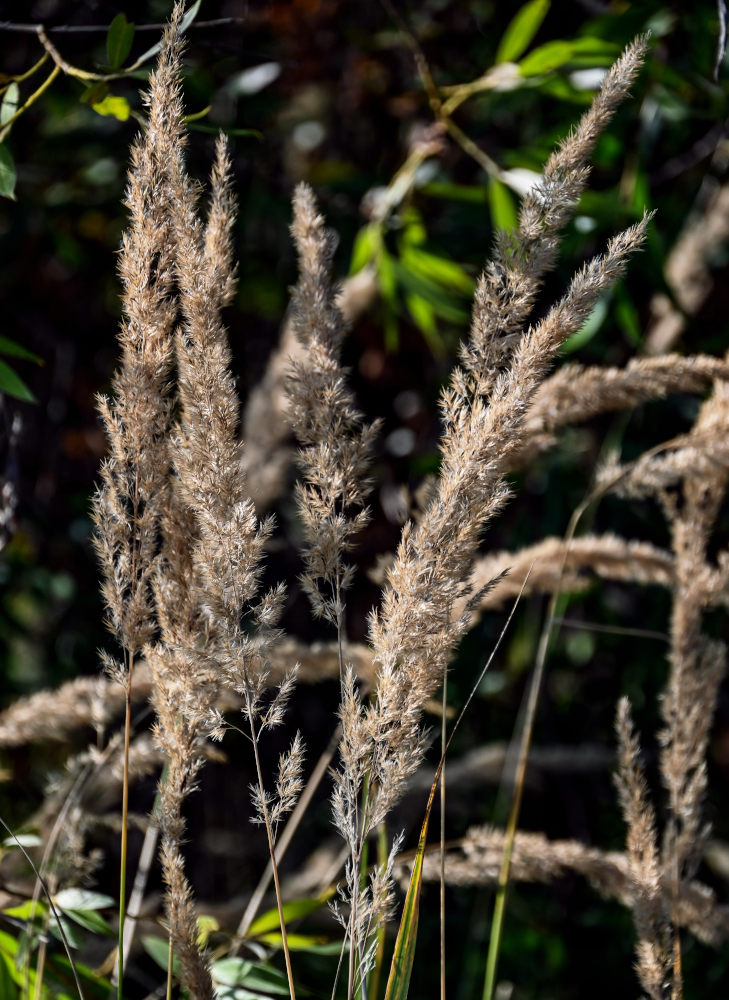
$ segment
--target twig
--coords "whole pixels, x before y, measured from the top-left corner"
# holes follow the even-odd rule
[[[42,24],[24,23],[17,23],[9,21],[0,21],[0,30],[14,33],[37,34],[40,28],[46,32],[55,34],[108,33],[109,25],[69,25],[47,26]],[[246,19],[241,17],[227,17],[205,21],[194,21],[194,28],[206,28],[231,25],[240,25],[245,23]],[[156,31],[163,31],[166,25],[161,23],[135,25],[135,32]]]

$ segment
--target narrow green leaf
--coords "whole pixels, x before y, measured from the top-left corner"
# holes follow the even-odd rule
[[[212,966],[211,971],[214,981],[218,984],[226,986],[233,986],[242,983],[253,968],[254,962],[237,957],[228,957],[216,961]]]
[[[104,81],[99,81],[87,87],[81,95],[80,99],[82,103],[93,105],[102,102],[109,93],[109,85]]]
[[[122,12],[115,16],[110,25],[107,36],[106,43],[108,65],[113,69],[117,69],[121,67],[129,55],[133,42],[135,30],[135,25],[127,21],[126,15]]]
[[[397,293],[396,262],[388,252],[382,247],[377,259],[378,274],[381,293],[385,301],[393,308],[397,309]]]
[[[505,30],[498,47],[495,59],[495,63],[512,62],[518,59],[530,44],[540,27],[550,7],[550,0],[530,0],[515,15]]]
[[[445,287],[454,289],[466,295],[472,295],[474,290],[475,282],[460,265],[449,259],[440,257],[416,247],[409,247],[407,251],[407,262],[410,268],[423,276],[441,284]]]
[[[1,912],[16,919],[26,921],[43,916],[48,910],[47,904],[41,900],[36,901],[29,899],[15,906],[3,909]]]
[[[622,288],[618,287],[615,291],[615,313],[619,324],[626,338],[633,347],[643,348],[643,329],[638,312],[633,302]]]
[[[420,246],[425,243],[427,236],[426,228],[419,214],[415,213],[410,213],[402,233],[402,242],[409,246]]]
[[[9,84],[5,92],[0,109],[0,126],[3,126],[11,118],[15,115],[19,105],[19,88],[16,82]]]
[[[15,195],[15,188],[17,177],[16,170],[12,155],[5,144],[0,144],[0,196],[6,197],[12,200],[16,200]]]
[[[37,402],[32,392],[25,383],[6,362],[0,360],[0,392],[26,402]]]
[[[444,353],[444,345],[439,333],[434,308],[424,299],[416,295],[406,294],[405,299],[406,306],[413,320],[420,331],[434,356],[441,357]]]
[[[561,352],[565,354],[571,354],[589,342],[596,335],[607,315],[609,296],[605,295],[599,299],[582,327],[564,341]]]
[[[236,987],[243,987],[251,991],[261,990],[269,994],[286,995],[290,993],[286,975],[275,968],[233,957],[216,962],[212,967],[213,980],[223,986]],[[304,995],[306,991],[297,989],[297,995],[300,991]]]
[[[331,941],[323,936],[318,936],[287,933],[287,943],[290,951],[296,951],[320,955],[340,955],[342,948],[342,941]],[[261,936],[257,940],[270,947],[279,950],[283,948],[283,939],[280,933],[271,932]]]
[[[13,964],[11,959],[4,954],[0,954],[0,995],[7,1000],[14,1000],[18,995],[18,989],[13,979],[12,970]]]
[[[283,904],[284,923],[287,925],[294,920],[299,919],[321,908],[334,894],[334,888],[318,897],[308,897],[295,900]],[[247,937],[257,937],[262,934],[280,929],[280,924],[278,908],[274,907],[259,916],[250,926],[247,933]]]
[[[99,102],[92,104],[92,107],[95,112],[103,116],[113,117],[123,122],[129,119],[131,111],[130,106],[126,98],[119,96],[109,95]]]
[[[523,76],[530,76],[548,73],[568,63],[577,63],[594,66],[608,64],[613,61],[617,49],[612,43],[608,43],[596,38],[585,37],[568,41],[564,40],[556,40],[548,42],[528,54],[518,65]]]
[[[505,230],[513,230],[517,224],[517,211],[514,198],[507,186],[494,177],[490,177],[488,190],[491,215],[494,228]]]
[[[116,933],[106,919],[94,910],[82,910],[64,909],[64,914],[69,918],[85,929],[94,933],[112,937],[116,937]]]
[[[43,359],[37,355],[18,344],[9,338],[0,335],[0,353],[8,356],[12,356],[26,360],[32,361],[39,365],[43,365]],[[29,846],[36,846],[42,842],[37,835],[21,835],[21,842],[26,846],[30,845],[23,840],[23,836],[35,837],[35,842]],[[12,846],[15,842],[8,838],[6,838],[6,846]],[[7,843],[8,839],[11,843]]]
[[[422,883],[423,860],[431,811],[445,758],[441,758],[432,784],[423,822],[411,876],[405,901],[392,958],[385,996],[385,1000],[406,1000],[413,966],[418,928],[420,898]]]
[[[111,896],[79,888],[72,887],[59,891],[54,897],[55,904],[65,910],[97,910],[115,906],[115,901]]]
[[[380,240],[379,227],[375,225],[366,225],[356,234],[352,250],[349,273],[354,274],[363,269],[374,257]]]
[[[16,836],[5,838],[2,843],[4,848],[36,847],[41,846],[43,842],[37,834],[33,833],[21,833]]]
[[[449,200],[477,204],[483,204],[487,199],[487,193],[482,185],[472,186],[435,181],[423,185],[419,191],[428,196],[442,198]]]
[[[151,957],[156,964],[166,972],[168,968],[169,952],[169,943],[167,938],[163,938],[151,935],[147,935],[142,938],[142,945],[147,954]],[[173,958],[173,973],[178,976],[181,966],[179,958],[175,955]]]
[[[83,945],[83,938],[78,929],[70,921],[64,912],[54,921],[49,924],[48,931],[57,941],[64,941],[66,946],[77,950]]]
[[[466,323],[469,317],[467,310],[459,307],[457,300],[447,294],[441,285],[412,270],[399,260],[392,259],[392,266],[393,272],[401,286],[409,293],[425,299],[432,307],[437,316],[451,323],[458,325]]]
[[[202,0],[197,0],[190,8],[183,18],[180,25],[180,33],[183,34],[191,25],[199,12]],[[133,66],[140,66],[158,54],[162,46],[162,42],[160,41],[143,53],[135,62]]]

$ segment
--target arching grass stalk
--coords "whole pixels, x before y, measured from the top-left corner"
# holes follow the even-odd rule
[[[503,854],[498,879],[484,981],[483,1000],[493,1000],[496,983],[496,975],[503,931],[507,890],[515,837],[517,828],[536,711],[548,653],[554,633],[561,616],[560,606],[564,599],[558,583],[552,594],[544,627],[540,637],[535,665],[528,693],[514,781],[514,789],[505,833]],[[558,580],[563,580],[570,548],[581,519],[593,503],[616,486],[620,479],[628,475],[635,463],[622,467],[617,475],[591,490],[574,511],[567,528]],[[660,444],[641,456],[640,461],[673,447],[683,439],[679,437]]]

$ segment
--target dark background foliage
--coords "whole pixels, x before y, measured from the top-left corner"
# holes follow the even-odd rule
[[[116,358],[115,334],[119,313],[116,255],[125,218],[120,202],[134,121],[101,116],[82,100],[85,84],[63,76],[16,123],[6,141],[17,166],[16,201],[0,200],[0,332],[37,354],[44,364],[13,362],[38,403],[1,399],[3,421],[20,412],[23,432],[7,463],[19,494],[16,530],[0,561],[0,670],[3,706],[26,693],[99,670],[97,648],[107,645],[90,537],[89,498],[105,445],[94,410],[94,393],[107,390]],[[432,125],[433,115],[404,35],[385,6],[330,0],[248,3],[207,0],[198,20],[235,19],[226,25],[196,26],[188,34],[184,90],[188,114],[211,109],[190,127],[190,171],[204,179],[217,127],[230,131],[240,213],[235,237],[241,260],[238,294],[227,318],[242,398],[258,381],[282,322],[296,266],[288,235],[290,193],[298,179],[309,180],[341,241],[336,266],[345,275],[374,190],[391,182],[417,132]],[[719,35],[716,4],[558,2],[553,3],[533,46],[559,38],[596,38],[620,47],[649,26],[655,32],[651,55],[629,101],[597,148],[593,178],[578,215],[592,222],[568,227],[558,268],[545,287],[544,304],[557,296],[576,267],[646,208],[657,210],[648,244],[608,303],[601,323],[573,354],[577,360],[619,365],[642,348],[651,292],[665,288],[664,259],[693,208],[727,174],[727,75],[712,79]],[[360,403],[367,414],[384,416],[385,430],[375,469],[374,518],[358,554],[367,568],[398,539],[391,499],[399,486],[412,490],[437,464],[437,396],[467,326],[468,296],[450,288],[434,326],[407,303],[407,273],[397,288],[355,325],[345,347]],[[579,879],[568,877],[549,887],[515,886],[511,895],[501,970],[519,998],[635,995],[630,918],[615,904],[603,904]],[[665,645],[598,633],[586,628],[564,630],[551,663],[536,725],[538,745],[612,744],[613,709],[619,693],[629,692],[644,731],[655,732],[657,697],[665,676]],[[511,549],[564,530],[607,443],[631,456],[690,425],[698,400],[679,397],[565,433],[557,449],[515,479],[518,498],[489,533],[486,546]],[[395,261],[415,228],[425,226],[427,248],[476,276],[495,234],[516,207],[516,196],[489,183],[481,167],[449,138],[387,231],[385,246]],[[573,59],[522,89],[479,95],[454,115],[459,127],[501,167],[537,169],[590,100],[571,75],[586,65]],[[202,903],[243,896],[262,864],[262,842],[246,822],[245,779],[212,765],[192,806],[190,858]],[[438,85],[473,80],[490,66],[516,4],[425,0],[396,8],[421,45]],[[618,849],[624,837],[607,767],[596,772],[536,771],[525,798],[522,827]],[[544,612],[542,599],[526,600],[455,750],[511,737]],[[453,892],[448,912],[454,998],[478,997],[490,908],[485,892]],[[571,619],[666,631],[669,596],[650,590],[606,584],[570,601]],[[4,18],[55,25],[108,25],[120,10],[138,26],[165,20],[167,3],[40,2],[3,7]],[[18,826],[40,803],[49,764],[61,766],[62,752],[21,750],[6,759],[9,781],[0,791],[1,813]],[[725,252],[712,261],[714,288],[699,314],[690,320],[680,350],[726,351],[729,284]],[[319,634],[297,589],[298,565],[286,541],[296,531],[292,507],[283,499],[275,507],[281,527],[270,561],[272,579],[286,578],[290,588],[288,629],[308,639]],[[667,535],[656,509],[608,501],[591,514],[592,527],[665,544]],[[729,706],[722,700],[712,747],[709,812],[720,839],[729,836],[724,804],[729,790]],[[503,624],[503,615],[489,614],[463,645],[451,679],[452,704],[460,705]],[[336,690],[302,689],[296,719],[310,741],[312,761],[326,741],[336,705]],[[687,996],[708,995],[729,977],[728,957],[689,942],[686,951]],[[486,783],[453,805],[449,836],[501,816],[494,785]],[[0,70],[19,74],[41,56],[36,36],[0,30]],[[53,34],[66,60],[90,70],[103,66],[105,35]],[[349,636],[361,640],[376,589],[364,578],[349,601]],[[424,923],[425,946],[412,995],[436,995],[429,953],[432,915]],[[110,90],[140,112],[139,78],[112,82]],[[326,804],[321,801],[304,837],[330,837]],[[158,33],[136,32],[132,58],[153,43]],[[417,825],[421,807],[411,800],[396,821]],[[137,791],[139,812],[151,808],[152,782]],[[252,71],[268,65],[272,82],[257,89]],[[302,862],[312,843],[293,849],[288,870]],[[427,891],[424,910],[436,914],[436,892]],[[721,878],[706,870],[701,874],[725,895]],[[245,751],[233,744],[225,750],[232,761]],[[99,875],[113,881],[113,863]],[[231,780],[241,793],[232,806]]]

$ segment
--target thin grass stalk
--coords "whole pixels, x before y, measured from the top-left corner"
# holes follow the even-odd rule
[[[385,1000],[406,1000],[414,958],[418,922],[420,891],[422,880],[422,866],[431,811],[449,747],[487,671],[494,659],[513,617],[527,583],[526,578],[497,640],[470,692],[456,720],[446,743],[445,749],[440,758],[430,790],[409,885],[393,954],[385,996]]]
[[[445,1000],[446,996],[445,966],[446,956],[446,912],[445,889],[445,821],[446,799],[446,769],[444,763],[440,786],[440,850],[441,872],[439,899],[440,908],[440,1000]],[[444,675],[441,704],[442,708],[441,729],[441,755],[445,756],[447,740],[447,704],[448,676],[446,671]]]
[[[129,788],[129,764],[131,729],[132,691],[132,680],[134,660],[130,653],[125,686],[125,708],[122,795],[122,816],[120,854],[119,898],[117,956],[117,999],[123,1000],[123,980],[125,957],[124,939],[126,914],[126,883],[128,836]]]
[[[253,736],[252,740],[258,784],[261,791],[261,808],[267,836],[269,854],[279,918],[290,996],[292,1000],[296,997],[290,953],[288,944],[281,889],[276,859],[275,840],[271,824],[265,793],[257,739],[255,735],[255,719],[249,702],[248,708],[249,722]]]
[[[327,746],[321,755],[306,784],[280,836],[276,837],[275,852],[276,864],[280,864],[302,819],[306,812],[320,783],[327,774],[341,737],[341,726],[337,726]],[[272,868],[268,862],[242,916],[236,931],[236,939],[230,951],[232,957],[239,953],[242,942],[256,915],[272,878]]]
[[[548,651],[553,631],[559,620],[558,606],[561,590],[556,586],[551,597],[546,621],[540,639],[535,667],[530,686],[515,779],[515,786],[505,835],[503,858],[498,881],[485,975],[483,995],[484,1000],[493,1000],[505,910],[506,894],[523,789],[536,709]],[[592,504],[616,486],[638,462],[676,446],[684,437],[680,436],[669,441],[656,445],[633,462],[622,467],[616,475],[593,489],[574,511],[568,525],[559,576],[563,578],[570,547],[581,519]]]
[[[369,983],[372,1000],[379,998],[381,976],[384,963],[386,936],[384,923],[380,923],[376,929],[377,941],[377,948],[375,962],[370,978]],[[379,825],[377,833],[377,843],[378,863],[381,868],[387,864],[389,854],[386,825],[384,822]]]

